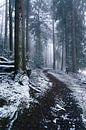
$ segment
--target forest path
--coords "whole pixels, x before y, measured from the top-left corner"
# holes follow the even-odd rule
[[[31,96],[34,100],[34,102],[32,102],[31,101],[29,110],[27,109],[24,110],[22,114],[19,114],[17,119],[14,124],[12,130],[47,130],[85,130],[82,120],[81,116],[82,112],[82,111],[77,104],[77,103],[74,99],[72,95],[72,91],[66,87],[66,85],[60,82],[53,77],[48,75],[48,77],[51,83],[52,83],[52,87],[48,90],[44,96],[41,95],[37,97],[37,95],[31,88],[30,94]]]

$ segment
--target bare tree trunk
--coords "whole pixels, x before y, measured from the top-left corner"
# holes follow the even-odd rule
[[[55,58],[56,52],[55,39],[55,33],[54,20],[54,0],[53,2],[53,68],[55,71],[56,64],[55,66],[56,58],[55,60],[56,56]]]
[[[64,38],[63,38],[63,44],[62,44],[62,63],[61,63],[61,70],[63,71],[65,69],[65,31],[63,33],[64,36],[63,36]],[[65,29],[64,29],[65,30]]]
[[[18,48],[19,44],[18,46],[19,42],[19,4],[18,6],[19,2],[18,4],[19,0],[16,0],[15,3],[15,43],[14,47],[15,55],[14,60],[15,58],[15,71],[18,71],[18,63],[19,59]]]
[[[55,44],[55,37],[54,24],[54,18],[53,21],[53,68],[55,71],[55,66],[56,68],[55,63],[56,59],[55,58],[56,49]]]
[[[9,0],[9,48],[12,52],[13,50],[13,27],[12,24],[13,26],[12,15],[12,11],[13,13],[12,8],[12,0]]]
[[[2,47],[4,50],[3,40],[2,36],[3,38],[3,24],[4,16],[2,15],[1,28],[1,39]]]
[[[45,48],[45,67],[47,67],[47,50],[48,48],[46,43]]]
[[[67,70],[68,70],[70,69],[69,64],[69,44],[68,37],[67,24],[67,17],[66,15],[65,24],[65,61],[66,59],[65,63],[66,61],[65,65]]]
[[[27,4],[26,13],[26,52],[28,53],[30,51],[29,38],[29,10],[30,12],[29,7],[29,3],[30,5],[29,1],[31,0],[27,0]]]
[[[6,47],[7,45],[7,29],[8,17],[8,0],[6,0],[6,4],[5,13],[5,35],[4,44],[4,48],[7,49]]]
[[[25,42],[25,35],[26,37],[25,32],[25,7],[24,3],[25,5],[25,0],[22,1],[23,6],[22,9],[23,7],[22,14],[22,19],[23,17],[22,22],[22,68],[25,72],[26,68],[26,55]]]
[[[72,46],[72,72],[76,72],[77,67],[76,56],[76,47],[75,34],[75,15],[74,11],[75,13],[73,6],[72,9],[72,13],[73,25],[72,30],[73,28],[72,33],[72,41],[73,39]]]
[[[24,14],[25,8],[24,9],[25,3],[25,1],[24,0],[20,1],[22,0],[16,0],[15,5],[15,71],[25,71],[26,70],[25,59],[25,39],[24,41],[25,35],[25,18]]]

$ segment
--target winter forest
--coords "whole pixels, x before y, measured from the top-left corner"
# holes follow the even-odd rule
[[[86,130],[86,0],[0,0],[0,130]]]

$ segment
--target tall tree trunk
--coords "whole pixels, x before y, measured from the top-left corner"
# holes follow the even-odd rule
[[[41,38],[41,29],[40,16],[40,12],[39,7],[38,5],[37,16],[37,20],[36,33],[35,31],[36,37],[35,35],[36,39],[36,43],[35,54],[35,60],[34,58],[35,66],[38,68],[40,68],[44,66],[43,52],[43,48]]]
[[[72,21],[73,19],[72,26],[72,30],[73,28],[72,33],[72,42],[73,40],[72,45],[72,72],[76,72],[77,71],[77,67],[76,56],[76,47],[75,34],[75,15],[74,11],[75,13],[74,9],[75,10],[72,6]]]
[[[55,60],[56,56],[55,58],[56,52],[55,39],[55,33],[54,20],[54,0],[53,3],[53,22],[52,20],[53,24],[52,22],[53,26],[52,24],[53,28],[53,68],[55,71],[56,64],[55,66],[56,58]]]
[[[19,42],[19,4],[18,6],[19,2],[18,4],[19,0],[16,0],[15,3],[15,43],[14,47],[15,55],[14,60],[15,58],[15,71],[18,71],[18,63],[19,59],[18,48],[19,44],[18,46]]]
[[[56,51],[55,42],[55,37],[54,24],[54,18],[53,20],[53,69],[55,70],[56,65],[55,64],[56,61],[55,56]]]
[[[9,48],[12,52],[13,50],[13,27],[12,24],[13,26],[12,15],[12,11],[13,13],[12,8],[12,0],[9,0]]]
[[[45,48],[45,67],[47,67],[47,50],[48,48],[46,43]]]
[[[61,68],[62,72],[65,68],[65,27],[64,29],[63,36],[64,34],[63,38],[62,49],[62,59]]]
[[[68,37],[67,24],[67,16],[64,17],[66,17],[65,20],[65,59],[66,61],[65,62],[66,70],[69,70],[70,69],[69,60],[69,42]]]
[[[1,26],[1,39],[2,47],[4,50],[3,40],[2,36],[3,38],[3,24],[4,16],[2,14]]]
[[[25,72],[26,68],[26,53],[25,42],[26,44],[25,39],[25,35],[26,37],[25,32],[25,0],[22,1],[23,6],[22,9],[23,7],[22,12],[22,68]]]
[[[26,70],[25,59],[25,39],[24,41],[25,37],[25,15],[24,17],[25,13],[24,15],[25,7],[24,9],[25,5],[25,1],[24,0],[20,1],[22,0],[16,0],[15,3],[15,71],[25,71]]]
[[[28,53],[30,51],[29,38],[29,10],[30,12],[29,6],[30,2],[29,4],[30,0],[27,0],[27,4],[26,13],[26,52]]]
[[[8,0],[6,0],[5,13],[5,34],[4,45],[4,49],[8,49],[6,48],[7,46],[7,38],[8,40],[7,35],[7,29],[8,17]]]

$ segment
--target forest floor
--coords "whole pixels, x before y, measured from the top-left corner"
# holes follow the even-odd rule
[[[55,73],[55,72],[50,70],[48,71],[43,71],[47,73],[43,74],[42,70],[33,70],[30,79],[25,75],[21,76],[17,74],[15,81],[13,81],[9,75],[1,76],[0,85],[0,130],[51,130],[85,130],[85,110],[86,104],[85,98],[86,100],[85,91],[85,77],[80,75],[68,75],[64,73],[60,72]]]
[[[73,73],[66,74],[62,72],[59,72],[59,71],[55,73],[56,72],[51,71],[53,72],[49,71],[51,72],[48,72],[48,74],[51,78],[52,77],[57,81],[59,81],[67,86],[67,88],[71,90],[72,92],[73,97],[77,102],[77,103],[82,110],[83,111],[82,118],[85,125],[86,123],[86,75],[81,74],[83,73],[71,74]]]

